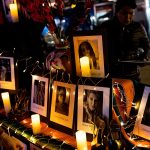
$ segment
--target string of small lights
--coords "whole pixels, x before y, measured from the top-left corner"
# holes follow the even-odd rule
[[[50,135],[46,135],[42,134],[35,135],[32,133],[32,129],[27,127],[24,125],[15,120],[11,120],[7,118],[1,117],[0,122],[0,127],[2,127],[9,135],[10,137],[12,132],[13,133],[18,134],[18,135],[23,137],[28,141],[32,143],[37,145],[38,146],[43,149],[48,148],[46,149],[50,149],[58,147],[62,150],[74,150],[75,148],[67,143],[66,141],[62,141],[59,139],[57,139],[54,135],[53,137],[53,133],[50,133]],[[25,121],[25,124],[29,123]],[[47,127],[48,129],[48,126]]]
[[[131,132],[132,133],[128,133],[126,132],[130,127],[135,125],[135,118],[139,117],[138,116],[138,115],[133,116],[129,116],[126,121],[123,120],[122,115],[123,114],[121,114],[119,109],[120,105],[117,105],[116,99],[119,98],[121,102],[125,103],[121,105],[123,105],[123,107],[126,107],[126,101],[122,100],[123,94],[124,96],[123,90],[120,89],[121,85],[118,84],[120,83],[115,82],[113,85],[113,107],[112,109],[113,117],[117,122],[118,124],[121,128],[121,132],[125,138],[126,139],[133,145],[132,149],[135,149],[139,147],[145,148],[149,149],[150,147],[150,142],[148,140],[144,140],[141,138],[135,135]],[[136,103],[132,103],[132,107],[136,109],[137,109],[137,105]],[[124,110],[126,110],[125,108]]]

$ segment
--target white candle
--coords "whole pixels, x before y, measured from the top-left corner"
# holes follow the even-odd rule
[[[87,150],[88,149],[87,145],[86,134],[84,131],[77,131],[76,134],[77,148],[77,150]]]
[[[17,4],[9,4],[10,12],[11,17],[13,22],[18,22],[19,18],[18,20],[18,11]]]
[[[8,92],[3,92],[5,93],[1,93],[2,98],[3,102],[6,115],[6,117],[11,110],[11,106],[9,94]]]
[[[68,90],[66,90],[66,97],[67,103],[69,101],[69,97],[70,95]]]
[[[39,114],[33,114],[35,115],[31,115],[32,124],[32,128],[33,134],[39,134],[41,131],[40,116]]]
[[[90,62],[88,57],[86,56],[80,58],[80,63],[82,75],[84,77],[90,77],[91,76],[90,69]]]

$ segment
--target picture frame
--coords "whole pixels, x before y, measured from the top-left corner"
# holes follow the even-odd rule
[[[47,117],[47,112],[48,96],[48,83],[49,79],[48,78],[35,75],[32,75],[32,82],[31,97],[31,111],[35,113],[37,113],[45,117]]]
[[[98,112],[97,113],[95,117],[99,116],[101,122],[105,121],[105,125],[109,122],[110,112],[110,94],[111,92],[109,87],[96,86],[86,85],[78,85],[78,104],[77,108],[78,112],[77,117],[77,130],[82,130],[89,134],[93,134],[94,130],[95,123],[96,122],[92,121],[92,117],[90,122],[89,120],[90,116],[85,116],[88,115],[88,106],[89,104],[87,100],[87,96],[90,96],[90,93],[92,93],[93,100],[97,101],[97,108],[92,108],[94,109]],[[85,109],[85,113],[87,113],[85,115],[84,112]]]
[[[0,71],[1,69],[0,74],[0,89],[16,90],[16,87],[15,74],[14,58],[12,57],[0,57]]]
[[[73,128],[74,111],[75,97],[75,91],[76,85],[74,84],[57,81],[54,81],[52,87],[52,99],[51,104],[50,117],[50,121],[56,123],[54,124],[60,125],[60,131],[62,126],[63,128],[63,132],[65,128],[70,130],[70,132]],[[64,102],[66,103],[60,103],[65,96]]]
[[[77,33],[77,35],[74,35],[73,38],[74,54],[76,73],[77,76],[84,77],[96,77],[101,78],[105,77],[106,72],[105,67],[105,58],[104,51],[103,38],[102,34],[96,35],[98,34],[93,34],[92,36],[92,33],[88,34],[81,33]],[[86,65],[85,62],[87,61],[83,61],[84,63],[80,62],[81,60],[84,56],[87,56],[89,59],[88,65]],[[85,55],[85,47],[86,47],[88,46],[90,50],[87,55],[86,53]],[[85,66],[82,66],[83,63],[83,65],[85,64]],[[85,68],[86,66],[86,70]]]
[[[96,24],[98,25],[102,23],[104,21],[108,20],[114,16],[115,6],[114,4],[116,4],[112,1],[108,2],[95,3],[93,6],[94,15],[96,19]]]
[[[150,111],[149,112],[150,104],[150,88],[149,86],[145,86],[143,94],[140,105],[137,116],[134,127],[133,132],[133,134],[137,135],[146,139],[150,140],[150,123],[149,119]]]

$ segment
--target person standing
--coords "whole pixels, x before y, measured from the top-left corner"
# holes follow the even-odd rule
[[[115,13],[114,17],[109,20],[102,23],[99,28],[104,33],[104,37],[106,41],[109,55],[109,69],[110,77],[113,78],[122,78],[131,79],[135,80],[140,81],[140,67],[138,64],[124,63],[119,62],[119,61],[124,60],[133,60],[137,59],[145,61],[149,59],[148,58],[150,53],[150,44],[148,36],[146,31],[144,27],[141,23],[133,21],[134,16],[134,12],[136,8],[136,0],[117,0],[116,2],[115,9]]]

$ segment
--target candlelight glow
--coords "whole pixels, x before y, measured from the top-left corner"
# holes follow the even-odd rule
[[[3,92],[5,93],[1,93],[2,98],[3,102],[6,115],[6,117],[11,110],[11,106],[9,94],[8,92]]]
[[[86,133],[83,131],[77,131],[76,134],[77,148],[77,150],[87,150],[87,146]]]
[[[82,75],[84,77],[90,77],[91,76],[90,67],[90,62],[88,57],[87,56],[83,56],[85,57],[80,58],[80,63]]]
[[[18,16],[18,11],[17,4],[9,4],[10,12],[12,19],[13,22],[18,22],[19,21]]]
[[[40,116],[39,114],[33,114],[35,115],[31,115],[32,125],[33,134],[39,134],[41,131]]]

